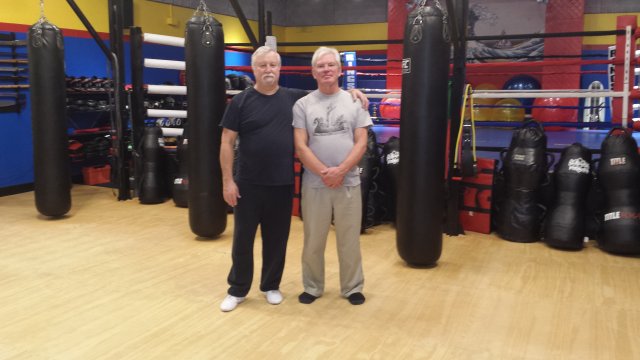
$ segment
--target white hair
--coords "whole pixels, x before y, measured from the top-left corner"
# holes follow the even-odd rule
[[[251,67],[255,67],[256,58],[264,56],[270,53],[274,53],[277,55],[278,63],[281,64],[281,58],[278,52],[272,48],[267,46],[262,46],[260,47],[254,51],[251,57]]]
[[[317,63],[318,59],[327,54],[332,54],[335,58],[336,61],[339,66],[341,66],[341,58],[339,53],[335,48],[323,47],[319,47],[314,53],[311,61],[312,67],[315,67]]]

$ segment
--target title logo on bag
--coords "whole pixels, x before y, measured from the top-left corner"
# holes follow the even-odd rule
[[[407,74],[411,73],[411,58],[405,58],[403,59],[402,60],[402,72],[403,74]]]
[[[640,213],[631,212],[625,211],[613,211],[615,212],[611,212],[604,215],[604,222],[608,221],[620,219],[630,220],[634,220],[636,221],[640,220]]]
[[[570,159],[568,163],[568,170],[571,171],[579,173],[589,173],[590,168],[590,164],[588,162],[581,158],[577,158],[575,159]]]
[[[625,165],[626,163],[626,157],[621,157],[617,158],[611,158],[610,161],[610,165],[612,166]]]
[[[620,219],[620,211],[618,211],[614,212],[608,213],[604,215],[604,220],[607,221],[613,220]]]
[[[392,151],[386,156],[386,160],[387,164],[391,164],[394,165],[399,163],[399,152],[397,151]]]

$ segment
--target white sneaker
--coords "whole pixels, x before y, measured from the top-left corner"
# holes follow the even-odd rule
[[[227,295],[222,302],[220,306],[221,311],[226,312],[232,311],[236,308],[238,304],[242,303],[245,299],[245,297],[236,297],[231,295]]]
[[[264,293],[269,304],[276,305],[280,304],[283,300],[283,296],[279,290],[272,290],[264,292]]]

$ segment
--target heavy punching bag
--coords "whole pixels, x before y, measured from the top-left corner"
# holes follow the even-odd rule
[[[28,55],[31,102],[32,126],[34,161],[34,186],[36,208],[42,215],[56,217],[66,214],[71,209],[71,180],[68,148],[66,106],[66,92],[63,36],[60,30],[56,26],[45,21],[40,21],[30,28],[28,34]]]
[[[224,68],[224,39],[222,25],[203,11],[192,17],[186,25],[185,40],[186,79],[188,93],[188,110],[189,136],[188,169],[189,187],[188,191],[189,219],[192,232],[201,237],[216,237],[225,231],[227,219],[227,207],[222,195],[222,180],[219,153],[221,138],[221,129],[219,125],[225,109],[226,99]]]
[[[396,217],[397,189],[398,184],[399,172],[400,146],[400,142],[398,137],[392,136],[388,140],[383,146],[383,166],[380,183],[381,191],[385,195],[384,202],[386,213],[383,214],[383,219],[393,222],[395,225]]]
[[[405,30],[402,66],[402,97],[401,101],[399,181],[397,191],[397,247],[399,255],[409,264],[420,266],[434,266],[442,253],[442,236],[445,201],[444,197],[445,187],[445,149],[447,134],[447,100],[450,46],[446,27],[443,20],[443,13],[439,8],[431,6],[420,6],[409,14]]]
[[[155,204],[162,203],[165,198],[164,173],[163,169],[164,157],[164,144],[162,130],[160,127],[153,126],[144,128],[140,143],[140,148],[138,152],[141,156],[140,163],[140,171],[138,179],[138,196],[140,204]]]
[[[554,174],[556,193],[555,202],[545,219],[544,242],[553,247],[564,249],[577,250],[583,248],[583,239],[585,235],[585,223],[586,217],[585,213],[587,196],[591,180],[591,151],[579,143],[575,143],[563,150],[560,159],[555,168]]]
[[[362,216],[361,231],[363,234],[365,229],[375,225],[375,209],[371,193],[375,191],[374,176],[376,176],[379,169],[379,160],[378,149],[375,132],[370,127],[368,130],[368,136],[367,147],[364,155],[361,159],[358,165],[360,172],[362,203]]]
[[[177,152],[178,170],[176,177],[173,179],[172,192],[173,200],[176,206],[181,207],[188,207],[188,189],[189,185],[188,174],[188,140],[186,128],[183,133],[183,136],[178,138]]]
[[[539,189],[547,171],[547,163],[546,152],[547,138],[541,126],[536,121],[529,121],[514,131],[509,148],[503,161],[504,179],[505,187],[504,196],[497,215],[497,231],[499,236],[506,240],[518,242],[534,242],[540,240],[540,226],[544,212],[539,201]]]
[[[640,160],[637,150],[637,144],[631,135],[629,129],[613,128],[603,142],[601,148],[601,156],[598,169],[598,176],[605,194],[605,204],[603,220],[598,239],[599,246],[605,251],[618,254],[633,255],[640,254]]]

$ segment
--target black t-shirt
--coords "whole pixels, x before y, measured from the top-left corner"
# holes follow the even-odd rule
[[[225,128],[238,132],[239,144],[237,166],[235,180],[258,185],[290,185],[294,183],[293,157],[294,153],[292,118],[292,108],[296,101],[308,93],[302,90],[280,87],[274,95],[263,95],[251,87],[234,97],[227,107],[220,125]]]

